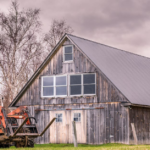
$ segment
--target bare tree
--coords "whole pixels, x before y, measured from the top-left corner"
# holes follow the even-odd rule
[[[46,34],[45,35],[44,40],[47,44],[48,50],[51,51],[62,37],[65,33],[72,33],[73,31],[73,30],[69,25],[68,26],[64,20],[59,21],[53,20],[52,24],[48,33]]]
[[[2,89],[0,95],[4,96],[5,102],[5,106],[7,106],[20,90],[23,86],[28,80],[30,76],[34,73],[39,66],[46,55],[45,51],[43,51],[43,47],[40,41],[41,41],[40,37],[39,32],[41,28],[41,24],[39,20],[39,15],[40,9],[35,9],[19,10],[18,2],[14,1],[11,3],[11,7],[8,14],[0,13],[0,88]],[[60,21],[54,20],[52,24],[48,33],[44,36],[44,40],[46,44],[43,45],[48,47],[48,52],[51,51],[64,34],[65,33],[72,33],[73,31],[71,27],[67,25],[64,20]]]
[[[11,3],[11,7],[8,14],[0,13],[0,78],[0,82],[2,90],[2,95],[7,98],[10,103],[12,99],[13,99],[31,75],[33,71],[36,71],[30,66],[34,66],[34,65],[36,58],[40,56],[42,51],[41,52],[42,47],[39,38],[39,34],[38,34],[40,30],[41,24],[39,20],[39,14],[40,10],[39,9],[35,9],[19,10],[19,8],[18,3],[15,1]]]

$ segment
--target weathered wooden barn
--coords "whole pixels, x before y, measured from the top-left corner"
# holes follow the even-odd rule
[[[17,107],[23,105],[28,106],[31,114],[37,118],[39,131],[42,131],[44,128],[53,117],[57,117],[56,121],[44,135],[36,140],[37,143],[73,143],[72,132],[72,120],[76,121],[77,131],[77,138],[79,143],[95,144],[110,143],[123,143],[128,144],[133,143],[133,134],[131,126],[131,123],[134,123],[138,141],[139,144],[150,144],[150,59],[145,57],[134,54],[111,47],[75,36],[73,35],[65,34],[59,42],[26,84],[20,92],[12,102],[9,107]]]

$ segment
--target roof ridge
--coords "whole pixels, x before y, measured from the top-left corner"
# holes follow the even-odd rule
[[[150,59],[150,57],[143,56],[135,53],[124,50],[117,48],[116,48],[112,46],[107,45],[94,41],[80,37],[70,34],[66,33],[66,35],[68,35],[76,37],[84,40],[98,44],[112,48],[116,50],[120,51],[131,54],[142,57],[149,59]]]

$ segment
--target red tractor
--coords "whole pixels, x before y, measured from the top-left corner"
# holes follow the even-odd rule
[[[25,106],[21,106],[6,115],[5,110],[4,108],[0,106],[0,147],[8,147],[12,145],[14,145],[17,147],[34,147],[34,138],[37,138],[38,136],[42,136],[49,127],[55,120],[57,118],[53,118],[51,121],[43,131],[39,134],[37,128],[36,124],[37,122],[35,118],[33,117],[29,117],[29,112],[27,107]],[[21,125],[19,127],[17,120],[17,119],[21,119],[22,121]],[[35,123],[32,123],[33,122]]]

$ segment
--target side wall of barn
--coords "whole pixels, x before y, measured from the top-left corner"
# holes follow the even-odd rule
[[[150,142],[150,108],[138,107],[130,107],[129,112],[129,142],[130,144],[134,144],[133,132],[131,127],[131,123],[134,123],[136,134],[137,134],[138,144],[149,144]]]

